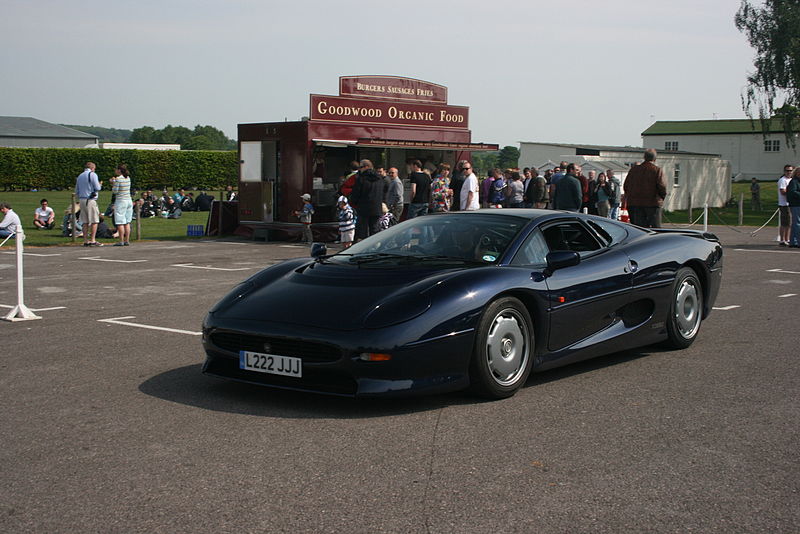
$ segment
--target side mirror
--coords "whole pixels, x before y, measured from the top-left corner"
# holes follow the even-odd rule
[[[323,243],[316,242],[312,244],[310,254],[312,258],[318,259],[323,256],[327,255],[327,246]]]
[[[551,276],[556,270],[577,265],[580,263],[580,257],[578,253],[573,251],[555,251],[547,254],[546,259],[547,266],[544,272],[545,276]]]

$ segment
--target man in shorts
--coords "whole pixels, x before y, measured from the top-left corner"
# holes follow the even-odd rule
[[[789,206],[786,194],[788,185],[791,180],[794,169],[792,165],[788,164],[784,166],[784,174],[778,180],[777,185],[778,191],[779,221],[779,246],[788,246],[789,244],[791,221]]]
[[[80,218],[83,225],[84,246],[104,246],[96,240],[96,236],[100,213],[98,208],[97,201],[98,193],[101,188],[101,184],[95,171],[96,165],[92,162],[87,162],[83,173],[78,176],[76,182],[75,193],[79,200],[80,208]]]

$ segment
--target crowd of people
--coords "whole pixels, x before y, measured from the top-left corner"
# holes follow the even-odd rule
[[[210,211],[214,197],[203,190],[195,199],[194,193],[179,189],[170,195],[165,188],[160,197],[156,197],[151,190],[142,191],[138,199],[134,200],[130,174],[126,164],[117,165],[110,180],[112,199],[103,213],[98,207],[98,197],[103,185],[96,172],[96,164],[87,161],[83,172],[76,179],[75,194],[79,201],[65,210],[61,225],[62,235],[83,237],[85,246],[103,246],[96,238],[112,238],[120,240],[114,246],[130,246],[130,224],[138,216],[142,218],[159,217],[170,219],[179,219],[183,211]],[[53,230],[56,224],[56,214],[46,198],[42,198],[33,215],[33,229]],[[0,238],[15,236],[18,227],[22,226],[19,216],[11,208],[10,204],[4,202],[0,207],[0,213],[5,214],[0,222]],[[228,200],[237,200],[237,192],[229,185],[223,196]],[[113,220],[113,229],[105,222],[106,217]]]
[[[482,180],[477,177],[471,163],[466,160],[459,161],[453,170],[447,162],[434,166],[416,159],[409,160],[407,180],[410,186],[410,201],[407,206],[406,218],[410,219],[433,212],[472,210],[483,208],[530,208],[581,211],[618,220],[626,194],[631,215],[643,227],[660,227],[660,208],[666,195],[663,173],[654,164],[655,150],[647,150],[642,164],[631,170],[624,190],[613,169],[598,173],[591,169],[585,176],[580,165],[564,161],[557,167],[540,174],[537,168],[511,169],[492,168]],[[337,194],[337,216],[340,226],[340,241],[346,246],[399,222],[405,209],[404,196],[405,187],[396,167],[375,167],[369,159],[351,162],[349,173],[342,177]],[[294,212],[303,223],[310,226],[313,207],[308,194],[303,194],[303,209]],[[303,240],[311,242],[310,229],[305,228]]]

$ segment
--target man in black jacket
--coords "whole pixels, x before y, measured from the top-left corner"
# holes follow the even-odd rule
[[[382,204],[385,192],[385,181],[376,173],[370,160],[365,159],[360,161],[358,174],[351,193],[350,202],[355,208],[357,213],[356,234],[356,241],[380,232],[379,219],[382,214]]]
[[[556,185],[555,192],[553,200],[555,209],[579,212],[581,208],[583,199],[583,194],[580,180],[577,178],[580,174],[582,170],[580,166],[570,162],[567,167],[567,174],[562,177]]]

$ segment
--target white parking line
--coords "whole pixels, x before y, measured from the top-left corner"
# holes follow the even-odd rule
[[[793,293],[787,293],[789,294],[779,295],[778,298],[786,298],[796,296],[798,295]]]
[[[98,322],[102,322],[127,326],[170,332],[197,336],[202,335],[202,332],[197,332],[185,330],[141,324],[124,321],[127,319],[132,319],[136,316],[125,316],[123,317],[111,318],[98,320]]]
[[[718,307],[714,307],[711,309],[715,310],[726,311],[733,309],[735,309],[740,307],[742,306],[736,305],[728,305],[730,306]]]
[[[146,262],[149,261],[145,259],[133,260],[129,260],[109,259],[97,257],[83,257],[78,259],[93,261],[110,262],[127,263],[131,263]]]
[[[773,272],[789,274],[800,274],[800,272],[795,271],[791,271],[779,269],[768,269],[767,272]]]
[[[38,253],[23,252],[23,255],[28,256],[46,257],[55,256],[59,256],[62,254],[58,253],[52,253],[48,254]],[[16,254],[16,252],[1,252],[4,254]]]
[[[58,307],[53,307],[37,309],[29,308],[30,310],[34,312],[49,311],[55,310],[66,309],[66,307],[64,306],[56,306]],[[0,307],[4,308],[11,309],[15,308],[17,306],[13,306],[0,304]]]
[[[230,268],[225,268],[202,266],[197,266],[191,263],[184,264],[174,264],[170,266],[177,267],[181,267],[188,268],[209,270],[226,271],[240,271],[252,269],[254,267]]]
[[[786,254],[798,254],[798,252],[786,250],[775,250],[753,249],[747,249],[735,248],[734,251],[753,252],[769,253]]]

